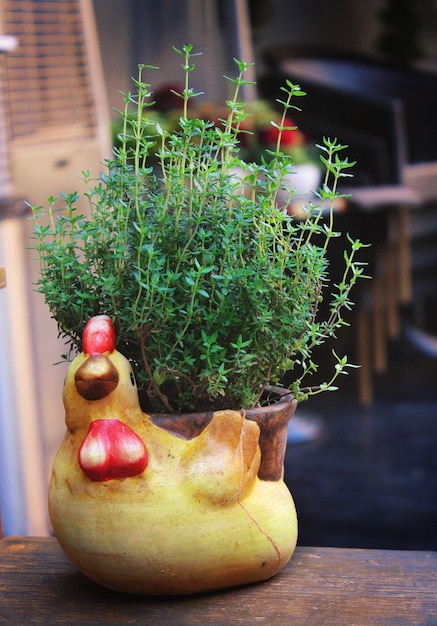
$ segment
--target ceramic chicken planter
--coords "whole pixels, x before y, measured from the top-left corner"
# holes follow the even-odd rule
[[[112,589],[139,594],[186,594],[260,581],[275,575],[289,560],[296,546],[297,522],[293,500],[282,478],[287,423],[295,408],[294,401],[284,401],[262,410],[260,419],[253,412],[223,411],[183,419],[179,425],[169,416],[150,416],[141,411],[134,375],[128,360],[115,349],[115,337],[109,318],[99,316],[91,321],[97,331],[83,337],[84,352],[73,361],[67,374],[63,393],[67,432],[54,462],[49,493],[49,511],[55,535],[67,556],[89,578]]]

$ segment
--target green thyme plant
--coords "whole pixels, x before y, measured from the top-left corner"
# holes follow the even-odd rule
[[[350,366],[346,357],[334,356],[332,379],[308,384],[318,374],[312,351],[346,323],[342,313],[351,307],[350,289],[364,274],[363,264],[355,258],[363,245],[359,240],[349,240],[350,249],[344,253],[344,276],[338,284],[331,284],[327,251],[330,241],[338,235],[333,226],[333,205],[340,196],[337,187],[341,178],[350,175],[351,162],[341,156],[345,146],[326,138],[320,148],[325,175],[315,203],[309,203],[307,219],[298,221],[278,210],[275,200],[283,179],[293,162],[281,150],[281,135],[286,129],[285,120],[296,99],[306,94],[288,80],[283,88],[283,117],[278,125],[277,146],[259,164],[245,163],[239,157],[240,126],[247,116],[239,96],[248,64],[237,60],[238,75],[227,79],[234,92],[226,103],[228,113],[221,125],[188,116],[190,101],[198,95],[190,86],[190,75],[194,68],[192,45],[174,51],[181,56],[185,85],[181,92],[182,112],[176,131],[165,131],[147,113],[153,102],[150,87],[143,79],[145,66],[140,66],[134,92],[124,94],[123,126],[113,158],[107,161],[98,181],[83,173],[84,193],[89,203],[89,216],[82,215],[77,208],[78,193],[62,194],[61,203],[50,197],[47,208],[33,207],[34,235],[41,265],[41,277],[37,285],[58,324],[59,331],[73,351],[81,349],[81,332],[89,317],[107,313],[118,327],[118,349],[132,361],[144,409],[165,412],[256,406],[267,386],[277,384],[288,370],[296,374],[290,389],[299,402],[311,394],[334,389],[334,380]],[[327,315],[321,317],[320,304],[328,299]],[[234,174],[243,171],[244,180]]]

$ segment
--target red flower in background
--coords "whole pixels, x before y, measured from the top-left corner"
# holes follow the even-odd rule
[[[285,128],[282,133],[281,140],[281,144],[282,148],[290,148],[304,143],[304,137],[302,132],[298,130],[294,123],[287,118],[284,123]],[[258,135],[261,143],[268,147],[275,147],[278,139],[279,131],[278,126],[270,124],[268,127],[260,127],[258,130]],[[274,123],[279,125],[280,121],[279,119]]]

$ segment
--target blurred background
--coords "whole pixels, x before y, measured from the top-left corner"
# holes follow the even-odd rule
[[[323,135],[336,136],[349,147],[350,158],[358,161],[351,186],[353,195],[336,217],[338,228],[373,244],[367,259],[374,279],[356,294],[357,305],[335,349],[362,366],[343,380],[340,391],[301,404],[290,425],[285,474],[301,520],[300,544],[417,549],[437,549],[437,473],[436,469],[437,369],[437,2],[433,0],[330,0],[207,0],[0,0],[0,267],[6,268],[7,286],[0,290],[0,499],[4,534],[50,535],[46,502],[51,463],[65,431],[61,392],[66,366],[57,363],[65,349],[43,300],[31,287],[38,277],[38,265],[29,247],[32,227],[27,203],[44,204],[48,196],[81,189],[80,172],[99,173],[103,159],[111,156],[114,109],[123,108],[122,92],[129,91],[139,62],[166,69],[146,76],[156,92],[180,83],[180,61],[171,48],[188,42],[204,54],[197,61],[193,87],[205,92],[204,102],[220,104],[227,95],[223,74],[235,74],[233,57],[256,62],[252,72],[258,86],[245,89],[246,100],[266,99],[274,106],[285,77],[300,85],[308,94],[296,119],[309,144],[320,142]]]

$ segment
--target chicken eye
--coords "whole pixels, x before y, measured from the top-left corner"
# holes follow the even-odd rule
[[[132,386],[135,386],[136,384],[135,378],[133,373],[131,370],[130,374],[130,378]]]

